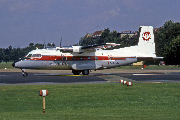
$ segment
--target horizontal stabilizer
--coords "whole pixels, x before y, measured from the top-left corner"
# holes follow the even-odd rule
[[[162,57],[137,57],[137,60],[140,61],[155,60],[159,60],[164,58]]]

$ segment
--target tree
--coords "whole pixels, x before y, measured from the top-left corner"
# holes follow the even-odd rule
[[[96,44],[107,43],[116,43],[121,44],[120,48],[121,47],[133,46],[137,44],[138,39],[137,35],[132,37],[129,37],[129,35],[125,36],[122,38],[119,37],[117,33],[118,32],[114,30],[112,33],[109,28],[106,28],[102,33],[100,37],[101,38],[95,39],[94,40],[92,36],[86,36],[82,37],[80,41],[79,40],[79,45],[83,46],[88,45]],[[114,48],[119,48],[119,46],[118,46]]]
[[[10,60],[10,57],[7,55],[6,54],[4,59],[6,63]]]
[[[20,58],[23,58],[25,53],[24,52],[22,49],[19,48],[15,49],[14,47],[12,54],[12,58],[9,59],[14,60],[14,62]]]
[[[162,27],[157,30],[157,32],[155,32],[155,36],[156,50],[156,54],[157,56],[161,56],[164,57],[165,63],[168,64],[180,64],[180,60],[179,62],[172,62],[179,59],[177,55],[179,51],[177,50],[180,49],[176,46],[180,43],[178,43],[179,39],[180,31],[180,23],[176,22],[175,24],[174,22],[170,20],[171,21],[165,22],[165,23]]]
[[[37,49],[41,49],[44,48],[44,44],[35,43],[37,44],[34,45],[34,49],[39,48]]]
[[[30,43],[29,46],[31,48],[35,47],[34,46],[34,43]]]
[[[110,31],[109,28],[106,28],[102,33],[100,37],[99,44],[101,43],[105,43],[109,42],[110,35]]]
[[[82,46],[90,45],[97,44],[96,41],[94,41],[92,36],[86,37],[88,36],[84,36],[84,38],[83,36],[79,42],[79,45]]]
[[[169,64],[177,64],[175,65],[180,64],[180,34],[178,37],[173,39],[171,43],[170,43],[168,47],[167,45],[164,51],[164,58],[166,63]]]
[[[48,43],[47,46],[51,47],[55,47],[55,44],[53,43]]]
[[[2,60],[4,60],[5,55],[3,50],[4,49],[0,48],[0,62],[1,64]]]

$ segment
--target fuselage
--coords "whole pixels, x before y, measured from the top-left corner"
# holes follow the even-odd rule
[[[84,69],[93,70],[100,69],[117,67],[119,66],[126,65],[132,63],[137,62],[137,60],[136,56],[124,56],[126,55],[120,56],[120,53],[118,53],[118,50],[109,50],[95,49],[95,51],[93,51],[82,53],[67,53],[69,52],[64,53],[54,48],[55,49],[39,49],[31,51],[26,57],[26,59],[20,61],[14,64],[16,68],[27,69],[50,69],[69,70],[73,70],[71,69],[78,70],[86,70]]]

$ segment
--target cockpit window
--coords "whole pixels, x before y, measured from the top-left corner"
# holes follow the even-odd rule
[[[30,54],[26,56],[27,58],[36,57],[41,57],[41,54]]]
[[[25,57],[31,57],[33,55],[31,54],[30,54]]]

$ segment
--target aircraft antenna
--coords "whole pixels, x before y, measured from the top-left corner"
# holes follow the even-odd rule
[[[61,49],[62,38],[61,36],[60,47]]]
[[[45,40],[44,42],[44,38],[43,36],[44,48],[45,49],[46,49]]]

